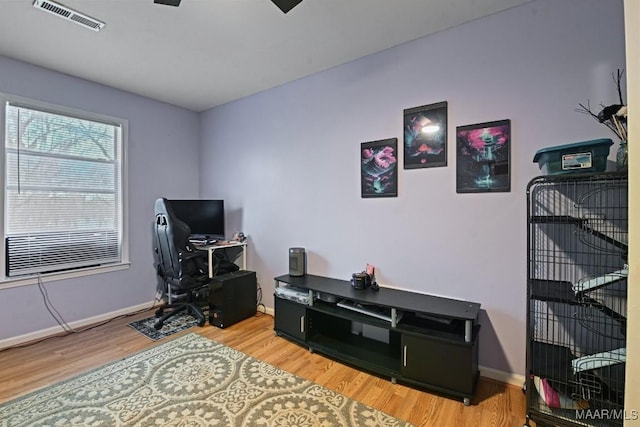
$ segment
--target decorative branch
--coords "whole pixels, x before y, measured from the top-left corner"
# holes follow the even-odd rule
[[[581,103],[578,104],[580,108],[578,108],[574,111],[581,113],[589,115],[599,122],[602,123],[614,133],[617,137],[623,139],[617,128],[614,124],[609,121],[600,121],[598,114],[593,113],[590,106],[589,101],[587,101],[587,106]]]
[[[578,104],[579,108],[574,111],[581,113],[586,114],[603,124],[617,136],[621,140],[627,141],[626,114],[627,107],[622,96],[621,82],[624,74],[623,70],[618,69],[616,73],[611,75],[616,86],[619,100],[619,104],[614,104],[607,106],[600,104],[601,110],[598,114],[594,113],[588,99],[586,106],[581,103]]]
[[[621,105],[625,105],[625,103],[623,100],[621,88],[621,80],[624,73],[624,70],[622,70],[618,69],[616,77],[614,78],[614,82],[616,85],[620,103]]]

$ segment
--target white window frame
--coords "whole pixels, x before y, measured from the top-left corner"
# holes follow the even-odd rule
[[[0,163],[2,167],[0,175],[0,211],[3,217],[0,221],[0,236],[2,243],[0,247],[0,289],[36,284],[40,281],[54,281],[87,276],[102,273],[121,270],[128,268],[130,264],[129,259],[128,169],[128,120],[62,106],[0,92],[0,142],[1,146],[0,153]],[[120,262],[102,266],[89,267],[61,272],[46,273],[12,277],[6,275],[5,216],[5,183],[6,175],[5,170],[6,107],[7,103],[18,104],[24,107],[47,111],[51,113],[71,116],[83,119],[109,123],[112,123],[121,127],[121,161],[122,227],[121,258]]]

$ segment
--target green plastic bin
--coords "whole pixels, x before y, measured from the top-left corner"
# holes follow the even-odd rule
[[[612,139],[604,138],[550,147],[538,150],[535,155],[533,161],[538,164],[543,174],[548,175],[582,172],[605,172],[607,164],[607,158],[609,154],[610,148],[613,144]]]

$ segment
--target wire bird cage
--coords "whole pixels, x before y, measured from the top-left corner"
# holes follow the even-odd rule
[[[583,426],[622,426],[624,419],[624,383],[625,379],[628,252],[628,206],[627,175],[619,173],[573,174],[537,177],[530,182],[527,189],[528,218],[527,355],[527,415],[525,427],[532,418],[538,425]]]

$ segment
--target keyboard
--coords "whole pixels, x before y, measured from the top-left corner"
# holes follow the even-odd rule
[[[211,245],[215,244],[219,241],[215,239],[210,239],[195,237],[189,237],[189,242],[194,245],[201,245],[199,246],[206,245]]]

